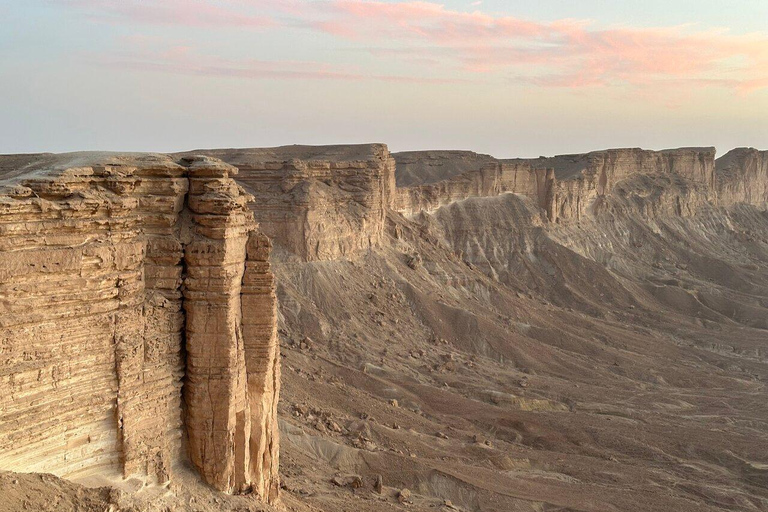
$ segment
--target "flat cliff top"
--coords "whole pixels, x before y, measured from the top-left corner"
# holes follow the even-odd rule
[[[215,158],[233,165],[244,165],[271,162],[284,162],[294,160],[310,161],[349,162],[369,161],[381,159],[389,153],[385,144],[361,144],[356,145],[303,146],[295,145],[271,148],[209,149],[172,153],[87,151],[83,152],[12,154],[0,155],[0,184],[11,185],[23,179],[48,175],[58,175],[72,169],[82,170],[89,167],[119,166],[123,167],[161,169],[181,169],[178,162],[181,158],[201,155]]]
[[[367,144],[312,146],[294,145],[266,148],[201,149],[176,153],[106,152],[101,151],[62,153],[41,153],[0,155],[0,184],[9,185],[20,179],[97,166],[120,166],[140,168],[178,168],[178,159],[195,155],[203,155],[221,160],[235,166],[294,161],[317,162],[365,162],[385,159],[389,154],[386,144]],[[715,153],[714,147],[684,148],[655,151],[632,148],[602,150],[585,153],[533,158],[497,159],[490,155],[460,150],[434,150],[401,152],[391,154],[396,163],[396,180],[400,188],[435,183],[467,172],[476,171],[495,163],[527,164],[534,168],[552,168],[559,180],[575,179],[584,171],[608,159],[627,158],[640,158],[656,154]],[[726,173],[745,158],[758,151],[752,148],[737,148],[717,159],[717,172]]]
[[[577,178],[585,171],[607,160],[624,158],[633,159],[640,159],[654,155],[687,154],[701,153],[714,155],[715,147],[693,147],[656,151],[637,148],[624,148],[600,150],[581,154],[567,154],[548,157],[499,159],[489,155],[466,151],[441,150],[400,152],[392,154],[396,162],[396,179],[398,187],[409,187],[435,183],[468,172],[479,170],[490,164],[499,163],[528,165],[534,169],[553,169],[558,180],[568,180]]]
[[[710,153],[714,154],[716,150],[714,147],[684,147],[657,151],[638,148],[622,148],[601,150],[580,154],[568,154],[549,157],[506,159],[500,161],[507,163],[528,163],[534,168],[550,168],[554,170],[557,179],[562,180],[574,179],[595,163],[603,161],[609,158],[630,157],[628,158],[647,156],[658,154],[666,155],[678,153]]]
[[[91,167],[116,166],[123,167],[165,169],[182,168],[169,155],[154,153],[126,152],[97,152],[45,153],[9,155],[0,155],[0,183],[5,185],[12,184],[21,179],[50,175],[57,175],[72,169],[81,169]]]
[[[497,163],[497,159],[489,155],[476,153],[471,151],[451,150],[429,150],[427,151],[413,151],[394,153],[392,155],[396,162],[396,180],[397,186],[402,187],[416,186],[438,182],[466,172],[479,170],[489,163]]]
[[[387,146],[383,144],[371,143],[373,144],[341,145],[313,146],[305,145],[293,145],[268,148],[240,148],[218,149],[201,149],[175,154],[179,156],[201,154],[217,158],[236,166],[260,163],[286,162],[291,160],[340,162],[344,161],[367,161],[381,158],[388,153]]]
[[[742,147],[740,148],[735,148],[729,151],[722,156],[716,159],[715,163],[717,172],[727,172],[739,165],[747,158],[751,156],[756,156],[762,154],[768,154],[768,151],[763,151],[749,147]]]

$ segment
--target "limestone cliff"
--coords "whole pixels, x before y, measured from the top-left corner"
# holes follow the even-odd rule
[[[399,152],[392,155],[395,160],[397,169],[396,178],[397,187],[410,187],[439,182],[472,170],[479,170],[490,164],[498,162],[493,156],[467,151],[438,150],[440,151],[421,151]]]
[[[716,161],[716,181],[718,200],[722,203],[730,204],[736,202],[744,202],[754,204],[768,203],[768,151],[759,151],[753,148],[737,148],[727,153]]]
[[[422,211],[431,212],[450,203],[472,197],[481,197],[492,196],[507,192],[524,194],[538,199],[542,207],[551,207],[554,178],[553,170],[542,167],[538,167],[526,162],[504,162],[498,161],[494,163],[484,163],[482,168],[470,170],[441,181],[410,187],[403,187],[396,190],[394,205],[396,210],[406,215],[411,215]]]
[[[763,176],[766,163],[756,151],[727,158],[728,166],[738,170],[729,173],[739,176],[734,179],[724,178],[726,171],[715,173],[715,148],[683,148],[663,151],[652,151],[636,149],[620,149],[600,151],[579,155],[567,155],[548,158],[486,161],[478,170],[476,161],[462,159],[468,170],[458,173],[461,165],[453,164],[450,178],[417,186],[397,188],[394,208],[408,216],[423,211],[433,211],[440,207],[462,199],[496,195],[506,192],[521,194],[533,198],[551,222],[579,221],[590,209],[600,208],[601,199],[616,189],[617,185],[631,179],[661,178],[666,181],[667,202],[680,214],[692,212],[698,204],[738,197],[749,200],[756,199],[760,192],[748,196],[744,191],[730,193],[731,189],[745,186],[746,176]],[[414,166],[415,153],[408,153],[409,166]],[[425,151],[424,159],[431,160],[433,156]]]
[[[277,436],[275,410],[280,375],[276,341],[274,285],[268,263],[269,243],[259,232],[247,204],[253,199],[231,179],[236,169],[212,158],[191,156],[175,160],[165,155],[79,153],[63,155],[31,155],[0,158],[0,453],[0,469],[37,471],[72,477],[116,470],[124,476],[143,475],[162,482],[171,479],[173,464],[187,455],[207,482],[224,492],[252,489],[267,499],[275,499],[277,488]]]
[[[372,145],[200,151],[173,155],[89,153],[0,156],[0,470],[49,472],[69,478],[111,471],[168,481],[178,460],[189,460],[208,484],[229,493],[252,490],[268,501],[276,500],[278,485],[277,401],[280,381],[275,284],[269,261],[273,241],[284,262],[349,259],[392,242],[405,232],[448,240],[451,258],[510,284],[528,275],[540,275],[539,289],[553,289],[572,298],[576,293],[558,288],[555,246],[531,235],[544,230],[563,247],[632,276],[612,258],[617,249],[650,265],[664,265],[665,249],[654,239],[661,223],[647,222],[640,237],[625,226],[639,219],[682,219],[705,209],[742,202],[763,206],[768,200],[768,153],[738,148],[716,161],[714,148],[686,148],[661,152],[623,149],[536,159],[501,160],[464,152],[420,152],[392,156],[385,145]],[[448,284],[455,276],[409,254],[407,269],[422,266]],[[552,260],[543,275],[527,268],[536,260],[532,247]],[[569,279],[575,288],[587,288],[598,265]],[[409,177],[396,186],[396,162]],[[631,307],[630,293],[610,300]],[[514,193],[486,202],[465,199],[500,195]],[[329,304],[339,298],[330,294],[317,304]],[[517,214],[501,217],[489,206]],[[606,284],[599,297],[613,293]]]
[[[206,150],[202,152],[230,163],[240,169],[238,182],[256,198],[252,210],[264,233],[274,240],[277,246],[306,260],[325,260],[348,257],[379,244],[383,236],[386,212],[392,203],[395,186],[394,161],[383,143],[353,146],[288,146],[268,149]]]

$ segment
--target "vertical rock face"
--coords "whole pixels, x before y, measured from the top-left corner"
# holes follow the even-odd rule
[[[392,156],[396,163],[396,186],[401,187],[410,187],[435,183],[446,180],[452,177],[469,171],[482,169],[491,164],[497,163],[497,159],[491,156],[468,151],[436,150],[438,151],[415,151],[394,153]]]
[[[685,199],[695,204],[684,204],[674,198],[668,198],[681,215],[687,207],[689,212],[700,202],[713,200],[715,196],[714,179],[714,166],[715,148],[682,148],[673,150],[653,151],[634,149],[621,149],[601,151],[580,155],[570,155],[533,160],[536,165],[545,165],[554,170],[555,183],[550,202],[545,205],[550,220],[554,222],[566,222],[578,220],[603,197],[615,189],[620,182],[637,177],[662,177],[673,182],[677,180],[686,187]]]
[[[447,204],[472,197],[486,197],[508,192],[524,194],[539,199],[541,206],[546,208],[552,197],[554,182],[553,170],[545,167],[540,167],[524,161],[497,161],[493,163],[483,163],[481,168],[453,175],[449,179],[411,187],[396,188],[394,208],[407,216],[423,211],[431,212]],[[411,152],[411,158],[415,158],[415,154]]]
[[[731,204],[737,202],[742,202],[754,204],[768,203],[768,151],[759,151],[753,148],[738,148],[727,153],[716,161],[716,182],[718,199],[721,204]]]
[[[647,216],[664,212],[686,217],[704,203],[727,205],[739,202],[762,204],[768,201],[768,153],[738,148],[715,162],[713,148],[683,149],[658,152],[628,149],[528,160],[502,160],[461,152],[428,152],[425,164],[416,152],[404,156],[415,186],[395,187],[395,160],[384,145],[205,151],[206,155],[90,154],[0,156],[0,469],[45,472],[71,477],[111,471],[167,482],[177,461],[188,458],[207,482],[226,493],[251,490],[270,502],[278,497],[278,435],[276,420],[280,375],[275,288],[269,262],[272,238],[283,252],[305,260],[347,258],[383,242],[388,209],[411,215],[464,199],[512,192],[533,198],[523,204],[551,222],[576,223],[589,214],[631,208]],[[419,182],[423,164],[433,167]]]
[[[0,469],[48,472],[71,477],[111,471],[166,481],[171,478],[173,463],[186,456],[181,438],[188,436],[188,455],[208,483],[225,492],[251,488],[269,500],[277,496],[277,442],[275,418],[279,371],[275,330],[275,295],[268,261],[269,243],[256,229],[247,201],[252,200],[230,177],[237,169],[211,158],[191,157],[176,161],[165,155],[86,154],[0,157]]]
[[[257,492],[272,501],[277,497],[279,480],[278,475],[279,446],[278,437],[277,410],[280,382],[280,358],[277,334],[277,304],[274,277],[270,269],[269,256],[272,247],[269,238],[262,234],[250,235],[246,250],[246,264],[242,288],[241,303],[243,323],[242,328],[244,343],[247,391],[248,397],[250,429],[244,452],[244,468]]]
[[[277,457],[276,400],[278,373],[274,287],[268,265],[269,245],[264,237],[253,234],[252,216],[247,207],[247,197],[239,194],[239,188],[227,175],[234,169],[225,165],[214,167],[205,159],[192,160],[189,171],[190,189],[188,202],[191,220],[184,256],[187,274],[184,292],[184,309],[186,314],[187,381],[185,386],[186,418],[190,458],[207,481],[218,489],[229,492],[253,489],[263,496],[275,498],[277,486]]]
[[[305,260],[327,260],[352,256],[381,242],[384,231],[386,209],[390,207],[394,199],[395,187],[394,161],[383,143],[352,146],[290,146],[266,149],[213,150],[198,151],[227,162],[239,168],[238,182],[257,199],[251,206],[263,232],[281,248]]]
[[[714,159],[715,148],[685,148],[658,152],[635,149],[621,149],[601,151],[580,155],[566,155],[549,158],[484,161],[481,168],[476,168],[478,159],[470,159],[467,172],[458,173],[460,166],[443,164],[449,171],[447,179],[417,186],[397,188],[394,208],[407,216],[423,211],[433,211],[441,206],[470,197],[491,196],[507,192],[522,194],[535,199],[551,222],[577,221],[620,183],[631,178],[653,176],[680,181],[686,187],[685,200],[694,203],[713,200],[718,193]],[[681,211],[694,208],[696,204],[684,204],[673,199],[672,203]],[[407,154],[407,163],[414,167],[418,154],[413,152]],[[426,153],[427,160],[434,159],[431,151]],[[727,189],[729,185],[724,183],[720,188]],[[758,161],[756,156],[749,162]],[[761,164],[752,166],[758,169]]]

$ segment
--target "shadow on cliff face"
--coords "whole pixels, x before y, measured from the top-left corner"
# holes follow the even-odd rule
[[[520,510],[636,510],[640,502],[644,511],[760,510],[768,506],[768,486],[762,478],[768,460],[767,408],[765,398],[768,286],[768,218],[753,207],[737,206],[669,220],[638,217],[632,203],[605,205],[595,218],[572,226],[545,226],[527,200],[510,194],[492,198],[466,200],[410,220],[390,213],[387,244],[353,260],[304,263],[278,257],[274,263],[279,285],[283,371],[281,460],[286,503],[302,502],[322,510],[396,510],[406,506],[411,510],[511,511]],[[343,484],[347,475],[360,476],[360,486]],[[381,495],[373,490],[377,475],[384,479]]]

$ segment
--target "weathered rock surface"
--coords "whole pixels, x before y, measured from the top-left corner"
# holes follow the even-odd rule
[[[266,149],[216,150],[199,151],[227,162],[240,169],[238,182],[256,198],[252,210],[264,233],[272,239],[277,246],[306,260],[326,260],[352,256],[380,243],[383,237],[386,212],[392,203],[395,186],[394,162],[384,144],[353,146],[289,146]]]
[[[495,164],[498,160],[491,156],[468,151],[444,151],[418,151],[402,152],[391,154],[396,163],[396,186],[401,187],[409,187],[439,182],[469,171],[479,170],[490,164]]]
[[[247,204],[253,199],[230,178],[238,170],[218,160],[193,155],[176,160],[164,155],[79,153],[63,155],[35,155],[0,158],[0,376],[0,469],[45,472],[76,478],[117,469],[123,476],[140,475],[163,483],[171,478],[173,464],[188,456],[209,484],[228,492],[252,489],[268,500],[274,499],[277,491],[277,439],[275,411],[279,378],[276,336],[274,285],[268,264],[269,241],[259,233]]]
[[[544,510],[616,511],[757,512],[768,507],[765,479],[768,462],[768,407],[765,400],[768,335],[768,219],[762,195],[747,196],[764,185],[738,183],[742,176],[760,176],[755,156],[736,159],[731,173],[723,177],[710,149],[655,152],[616,150],[546,162],[500,161],[495,169],[471,168],[440,182],[396,190],[413,198],[411,206],[388,215],[387,238],[361,258],[317,262],[275,261],[285,351],[284,397],[295,407],[283,409],[283,464],[288,491],[323,511],[343,510],[353,500],[355,510],[372,512],[397,507],[400,489],[409,489],[409,510],[525,511]],[[328,483],[335,474],[358,474],[366,484],[379,474],[387,484],[382,493],[354,493]],[[535,170],[551,171],[552,182],[539,189]],[[325,429],[320,419],[331,418],[342,430]],[[516,165],[520,172],[503,176],[503,164]],[[311,336],[311,349],[300,341]]]
[[[731,204],[738,202],[757,204],[768,202],[768,151],[759,151],[753,148],[736,148],[716,160],[716,184],[719,203]]]
[[[423,211],[431,212],[442,206],[471,197],[486,197],[508,192],[525,195],[535,200],[551,222],[566,222],[581,219],[590,208],[599,207],[600,198],[613,191],[616,184],[635,176],[663,176],[674,182],[684,182],[684,186],[698,190],[697,202],[713,201],[717,192],[715,173],[715,148],[684,148],[657,152],[637,149],[622,149],[601,151],[580,155],[567,155],[549,158],[483,161],[479,169],[477,160],[461,159],[451,167],[450,178],[419,186],[397,188],[395,208],[408,216]],[[416,153],[408,153],[410,163],[416,158]],[[427,151],[423,158],[432,159],[432,153]],[[694,207],[680,204],[680,210]],[[461,173],[456,172],[463,167],[469,169]],[[407,166],[402,172],[411,172]]]
[[[536,159],[502,160],[467,152],[413,152],[392,156],[383,145],[197,151],[178,155],[48,154],[0,157],[0,468],[81,477],[110,471],[176,482],[186,472],[175,463],[186,459],[213,487],[230,492],[249,491],[274,502],[278,486],[277,394],[281,384],[277,326],[284,343],[288,405],[282,408],[284,498],[296,509],[342,510],[353,500],[357,511],[397,507],[401,488],[411,510],[634,510],[640,501],[647,511],[761,510],[768,506],[764,482],[768,460],[765,404],[768,250],[766,215],[768,156],[754,149],[737,149],[715,161],[713,148],[650,151],[626,149]],[[90,493],[52,481],[50,485],[108,506],[101,491]],[[218,510],[219,501],[203,505],[191,498],[178,509]],[[273,270],[279,281],[280,309],[277,313]],[[333,479],[340,475],[357,475],[352,484]],[[271,238],[277,249],[269,265]]]

